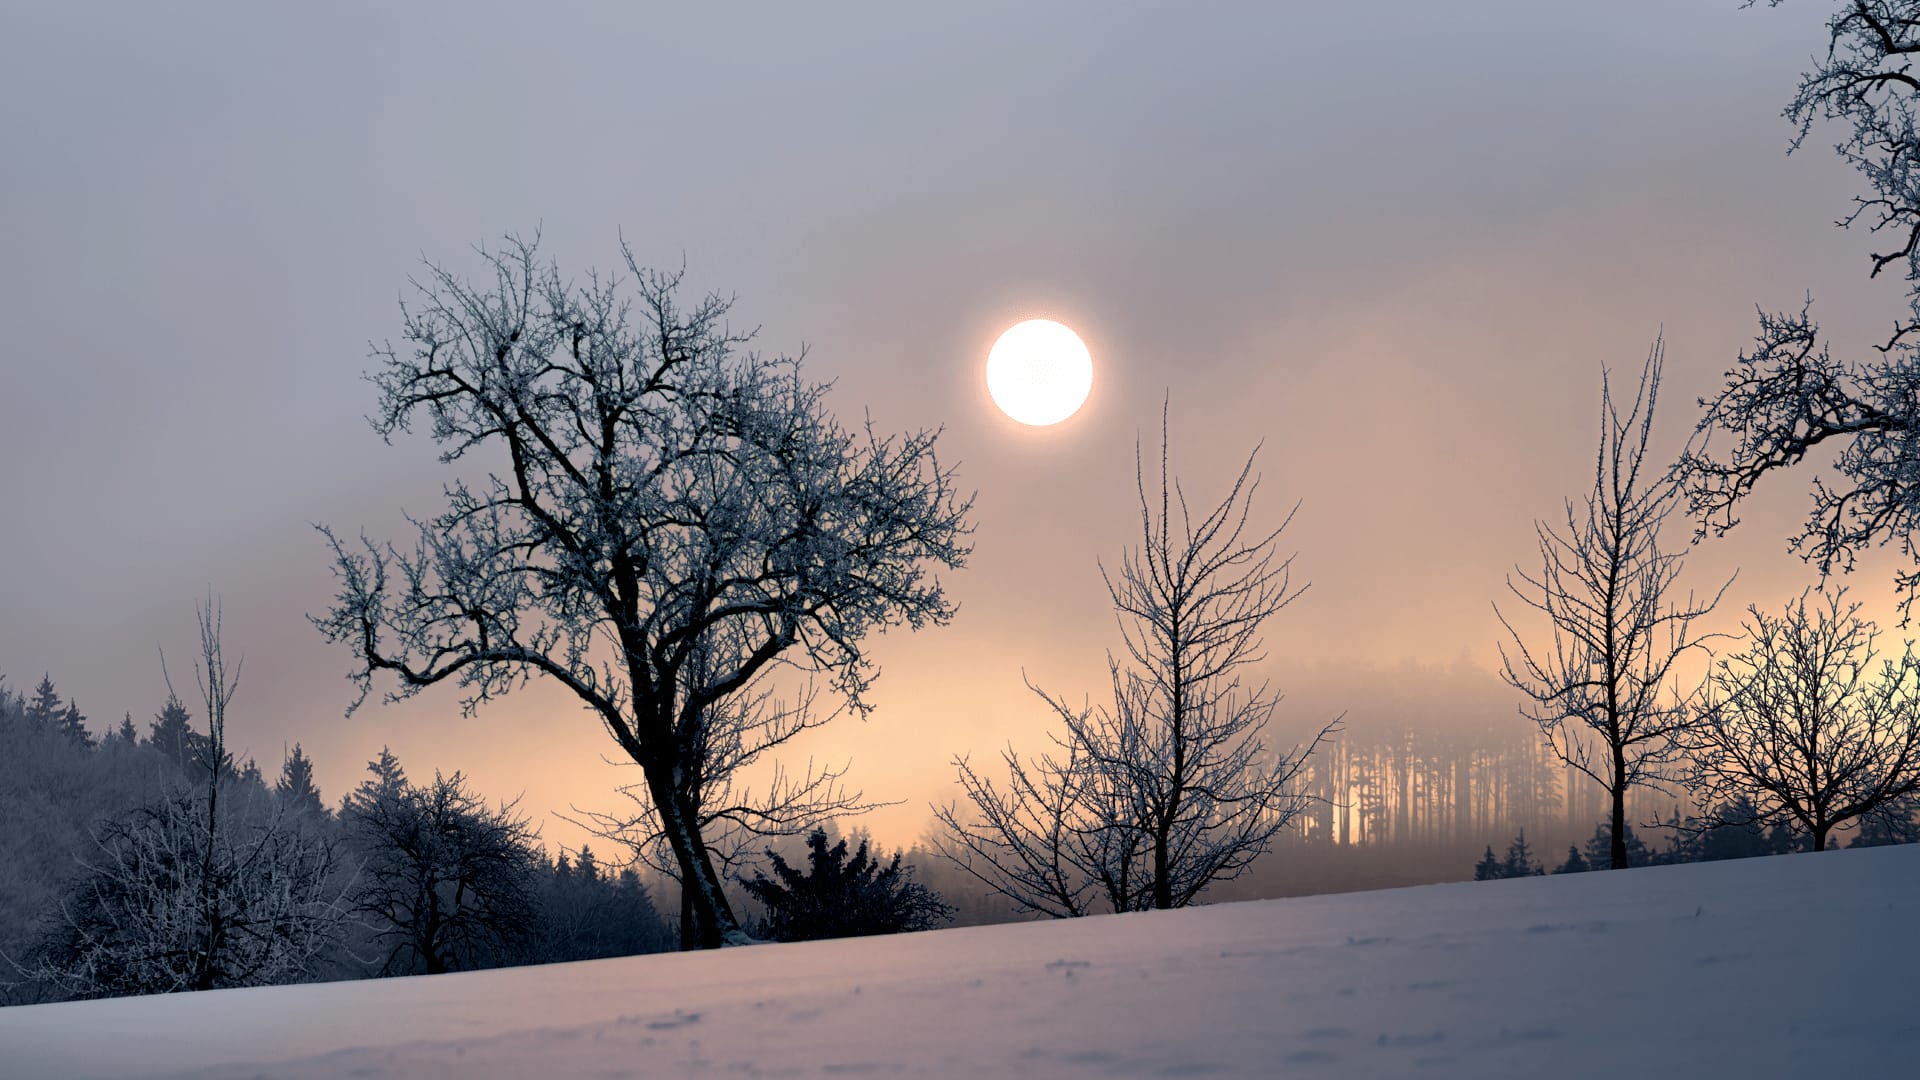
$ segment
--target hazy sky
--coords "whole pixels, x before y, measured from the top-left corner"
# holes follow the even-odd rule
[[[1754,328],[1754,305],[1795,306],[1808,292],[1842,343],[1884,334],[1900,291],[1866,279],[1867,238],[1832,228],[1858,183],[1817,138],[1791,158],[1780,110],[1822,35],[1822,2],[1742,12],[1735,0],[1334,4],[748,5],[344,5],[268,12],[255,5],[3,5],[0,22],[0,668],[19,689],[47,670],[101,727],[130,709],[142,730],[166,697],[155,647],[190,655],[194,601],[209,587],[224,599],[230,647],[246,656],[231,738],[271,772],[296,737],[316,757],[323,794],[335,800],[385,742],[415,774],[464,768],[490,796],[524,792],[527,810],[615,806],[605,735],[561,695],[537,688],[463,721],[451,690],[344,718],[347,661],[304,621],[331,597],[330,560],[311,523],[398,537],[402,507],[431,512],[443,474],[424,440],[385,445],[369,428],[368,341],[399,336],[397,303],[422,256],[472,270],[472,245],[539,228],[563,272],[613,264],[622,234],[646,263],[687,266],[696,285],[731,292],[770,352],[806,347],[840,414],[898,428],[945,424],[942,446],[978,494],[975,556],[949,583],[963,607],[950,628],[882,639],[876,715],[825,730],[806,750],[844,758],[870,797],[907,800],[872,823],[891,842],[918,834],[928,798],[952,797],[950,756],[1036,742],[1046,720],[1020,674],[1070,696],[1097,690],[1113,625],[1095,563],[1132,541],[1132,446],[1170,393],[1175,470],[1208,499],[1259,441],[1268,520],[1304,501],[1286,540],[1311,591],[1268,631],[1276,667],[1494,664],[1502,575],[1531,554],[1531,525],[1590,477],[1601,367],[1633,370],[1664,326],[1669,372],[1657,438],[1669,454]],[[1083,412],[1055,429],[1023,429],[994,410],[981,380],[987,346],[1010,322],[1040,315],[1074,325],[1095,354],[1095,387]],[[1743,566],[1727,608],[1779,604],[1814,578],[1783,549],[1807,476],[1766,489],[1736,536],[1698,549],[1687,578],[1701,584]],[[1876,572],[1854,587],[1882,612],[1889,582]]]

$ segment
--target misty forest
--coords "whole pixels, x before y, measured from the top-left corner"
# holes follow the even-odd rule
[[[1081,573],[1104,594],[1106,635],[1061,643],[1105,672],[1091,685],[1064,685],[1042,667],[977,676],[1019,681],[1044,740],[1019,746],[942,743],[950,779],[912,843],[881,844],[863,819],[900,799],[886,777],[813,751],[812,732],[891,720],[877,642],[949,633],[980,534],[981,502],[943,427],[888,426],[840,392],[808,353],[765,350],[733,296],[696,289],[685,269],[652,269],[622,235],[610,265],[562,265],[538,228],[485,240],[464,255],[372,269],[401,289],[394,320],[368,328],[362,439],[440,468],[438,498],[406,505],[403,532],[314,519],[311,558],[331,573],[333,596],[305,612],[309,647],[346,673],[332,706],[359,719],[417,698],[482,740],[491,709],[535,684],[562,697],[553,722],[589,728],[630,784],[580,786],[566,806],[531,805],[520,789],[487,790],[455,765],[369,739],[351,762],[319,761],[307,750],[328,718],[268,756],[262,730],[248,643],[223,622],[223,583],[179,582],[178,633],[147,655],[99,656],[96,670],[20,670],[0,655],[0,1005],[30,1006],[85,999],[424,975],[1012,923],[1027,923],[1456,882],[1622,871],[1792,854],[1838,866],[1837,850],[1920,843],[1920,660],[1909,637],[1920,573],[1920,142],[1915,139],[1920,2],[1839,2],[1785,112],[1793,151],[1813,155],[1831,140],[1858,188],[1842,226],[1872,238],[1866,278],[1904,283],[1903,315],[1864,353],[1829,344],[1813,301],[1759,312],[1751,344],[1682,357],[1657,325],[1582,388],[1583,469],[1564,475],[1560,499],[1498,522],[1512,569],[1484,585],[1496,667],[1294,664],[1275,636],[1301,620],[1323,550],[1295,542],[1314,505],[1288,489],[1301,468],[1341,469],[1340,458],[1280,459],[1259,427],[1218,431],[1236,465],[1203,469],[1178,435],[1191,395],[1175,382],[1137,417],[1126,484],[1102,492],[1130,526],[1088,539]],[[1782,592],[1704,560],[1776,480],[1808,491],[1786,548],[1804,562],[1804,581]],[[145,665],[166,691],[154,700],[100,707],[99,670]],[[1715,393],[1678,401],[1666,389],[1679,365],[1721,371]],[[322,791],[316,769],[345,766],[357,782]]]

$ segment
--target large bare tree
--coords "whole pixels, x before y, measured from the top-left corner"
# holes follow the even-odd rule
[[[396,677],[390,701],[445,681],[459,684],[467,713],[538,674],[568,689],[640,770],[689,897],[687,948],[743,941],[703,836],[695,775],[712,748],[707,724],[716,706],[777,666],[819,675],[857,713],[876,671],[866,651],[867,634],[886,626],[944,624],[954,610],[930,569],[964,564],[969,504],[935,454],[936,431],[893,436],[844,428],[826,411],[825,386],[805,381],[799,359],[760,357],[725,323],[730,301],[713,295],[681,307],[679,275],[644,271],[622,245],[627,274],[566,281],[529,243],[511,238],[501,251],[483,254],[492,279],[476,285],[433,265],[403,310],[405,349],[378,348],[376,431],[389,439],[424,418],[449,465],[483,453],[494,467],[482,479],[449,481],[444,510],[421,522],[408,550],[364,540],[352,547],[330,534],[341,589],[331,610],[315,620],[329,639],[351,648],[362,702],[381,671]]]
[[[1108,655],[1112,705],[1077,709],[1029,683],[1066,728],[1054,738],[1060,755],[1026,759],[1006,750],[1010,780],[1003,790],[958,758],[959,780],[972,810],[935,807],[944,831],[938,850],[1022,908],[1058,917],[1084,915],[1102,904],[1116,911],[1184,907],[1211,884],[1237,877],[1310,801],[1297,784],[1308,757],[1338,726],[1337,720],[1322,727],[1307,747],[1270,753],[1260,738],[1281,697],[1269,684],[1245,677],[1264,660],[1260,628],[1304,590],[1290,585],[1291,558],[1278,555],[1277,541],[1293,514],[1269,531],[1248,527],[1258,479],[1250,455],[1223,501],[1196,517],[1168,469],[1164,410],[1158,492],[1150,499],[1137,447],[1135,472],[1143,544],[1125,553],[1116,574],[1101,568],[1119,622],[1124,656]]]
[[[1786,816],[1810,837],[1814,851],[1824,850],[1833,831],[1920,792],[1920,664],[1909,642],[1900,654],[1877,663],[1875,624],[1858,618],[1859,603],[1843,604],[1837,591],[1810,607],[1804,594],[1779,617],[1751,607],[1747,648],[1715,665],[1703,711],[1704,722],[1691,734],[1688,784],[1701,806],[1754,806],[1757,819]]]
[[[1631,788],[1674,780],[1682,733],[1694,718],[1691,699],[1677,684],[1681,659],[1704,644],[1691,630],[1691,621],[1710,612],[1727,589],[1725,584],[1709,599],[1675,597],[1683,555],[1661,545],[1660,531],[1679,499],[1665,472],[1646,460],[1661,375],[1663,348],[1656,340],[1643,367],[1635,397],[1623,416],[1603,373],[1599,445],[1592,485],[1582,500],[1566,499],[1562,522],[1535,521],[1541,569],[1534,573],[1518,570],[1506,582],[1513,596],[1545,617],[1547,632],[1528,639],[1495,604],[1495,611],[1512,642],[1501,646],[1504,679],[1526,697],[1520,712],[1536,723],[1556,756],[1600,786],[1610,798],[1611,868],[1627,867],[1626,796]]]
[[[1834,149],[1864,177],[1868,190],[1841,221],[1892,239],[1871,257],[1870,277],[1890,270],[1905,278],[1907,310],[1873,356],[1835,358],[1806,304],[1797,311],[1762,312],[1755,347],[1741,354],[1718,395],[1706,401],[1697,439],[1676,467],[1701,534],[1723,534],[1738,523],[1738,505],[1771,473],[1796,466],[1819,446],[1832,449],[1831,477],[1813,480],[1810,515],[1789,546],[1826,573],[1851,570],[1860,552],[1892,539],[1910,561],[1920,561],[1914,533],[1920,524],[1920,294],[1920,139],[1916,139],[1920,78],[1912,68],[1920,52],[1920,0],[1845,0],[1828,20],[1828,50],[1803,77],[1784,114],[1796,126],[1791,148],[1798,149],[1821,120],[1835,123],[1842,131]],[[1920,568],[1895,571],[1904,625],[1920,592]]]

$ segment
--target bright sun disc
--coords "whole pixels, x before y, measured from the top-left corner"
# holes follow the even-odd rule
[[[993,346],[986,365],[986,379],[992,399],[1008,416],[1021,423],[1034,426],[1055,425],[1073,415],[1087,399],[1092,381],[1092,363],[1088,349],[1072,329],[1052,320],[1036,319],[1019,323],[1003,333]]]

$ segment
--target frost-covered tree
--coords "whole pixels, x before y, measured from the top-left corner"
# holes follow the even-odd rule
[[[346,544],[329,532],[341,589],[318,627],[352,651],[362,701],[381,672],[393,673],[396,699],[448,680],[461,686],[468,713],[536,674],[559,683],[581,702],[640,771],[686,892],[689,948],[745,941],[716,874],[687,776],[701,766],[712,709],[777,666],[820,674],[858,712],[874,675],[866,635],[889,625],[944,624],[954,610],[929,568],[963,565],[969,505],[935,455],[936,432],[894,437],[843,428],[825,408],[826,387],[804,379],[799,360],[758,356],[724,322],[730,302],[714,295],[683,309],[679,277],[641,270],[624,248],[628,277],[592,275],[576,284],[540,262],[533,244],[510,239],[504,252],[485,254],[493,278],[479,286],[434,266],[403,313],[405,350],[378,349],[376,431],[389,438],[424,419],[449,465],[480,454],[492,467],[483,480],[450,480],[445,509],[422,522],[412,545]],[[699,670],[697,655],[722,661]]]
[[[1807,303],[1797,311],[1762,312],[1755,346],[1741,354],[1718,395],[1707,401],[1696,441],[1676,467],[1702,535],[1723,534],[1739,523],[1738,508],[1768,474],[1797,466],[1818,447],[1831,449],[1831,474],[1813,480],[1807,523],[1788,543],[1824,574],[1851,570],[1862,552],[1890,540],[1910,559],[1920,561],[1914,533],[1920,522],[1920,323],[1920,151],[1915,106],[1920,99],[1920,76],[1912,68],[1920,49],[1920,0],[1854,0],[1840,4],[1829,20],[1828,48],[1803,77],[1784,114],[1796,126],[1791,148],[1798,149],[1823,119],[1841,129],[1836,151],[1862,175],[1868,189],[1840,224],[1861,224],[1890,241],[1871,257],[1870,277],[1890,270],[1906,278],[1907,310],[1874,356],[1834,357]],[[1904,624],[1920,591],[1920,568],[1895,571]]]
[[[1878,630],[1836,591],[1809,605],[1806,593],[1777,617],[1751,607],[1746,649],[1717,663],[1689,753],[1693,763],[1687,778],[1697,801],[1746,818],[1725,823],[1746,824],[1778,816],[1792,820],[1810,839],[1813,851],[1825,850],[1832,833],[1881,808],[1920,793],[1920,664],[1909,643],[1897,657],[1880,658],[1874,646]]]
[[[1672,779],[1681,735],[1693,719],[1689,694],[1676,689],[1677,664],[1704,643],[1691,633],[1691,623],[1717,605],[1725,584],[1709,599],[1676,596],[1683,555],[1662,545],[1659,532],[1679,500],[1675,486],[1646,459],[1661,375],[1662,345],[1656,340],[1643,367],[1636,395],[1624,416],[1612,396],[1610,380],[1603,372],[1599,444],[1592,486],[1581,500],[1566,499],[1563,522],[1535,521],[1540,570],[1508,577],[1508,589],[1522,604],[1545,616],[1545,631],[1523,636],[1496,603],[1495,610],[1511,641],[1501,645],[1504,679],[1524,696],[1521,713],[1536,723],[1553,752],[1568,766],[1597,784],[1610,796],[1611,845],[1606,867],[1628,867],[1626,795],[1634,787],[1655,786]]]
[[[210,604],[199,612],[201,648],[195,670],[209,722],[208,752],[200,757],[201,774],[171,795],[101,827],[83,873],[61,904],[60,918],[32,956],[26,974],[60,996],[83,997],[251,986],[298,980],[312,973],[317,959],[339,941],[346,913],[334,877],[335,859],[331,843],[282,816],[258,786],[237,783],[230,770],[222,770],[226,713],[238,685],[239,664],[227,668],[220,637],[218,608]]]
[[[341,815],[352,845],[363,861],[352,899],[354,910],[367,920],[384,952],[379,961],[384,974],[440,973],[512,963],[524,956],[538,928],[533,829],[511,802],[492,807],[468,789],[461,773],[444,776],[437,772],[431,784],[416,786],[407,782],[388,753],[369,765],[373,778],[363,782],[349,797]]]
[[[63,900],[54,929],[32,954],[26,973],[59,995],[82,998],[277,984],[305,979],[341,940],[346,914],[334,878],[336,857],[330,842],[271,807],[249,798],[230,799],[210,818],[201,792],[186,790],[98,827],[94,853],[82,857],[83,875]]]
[[[1222,502],[1196,515],[1169,472],[1164,409],[1158,490],[1150,499],[1137,446],[1135,474],[1143,544],[1125,553],[1116,574],[1101,568],[1120,628],[1125,658],[1108,655],[1112,705],[1080,709],[1029,684],[1066,728],[1054,737],[1061,755],[1024,759],[1009,749],[1003,755],[1011,778],[1002,790],[959,757],[956,766],[970,809],[935,808],[944,830],[941,852],[1020,907],[1058,917],[1086,914],[1097,901],[1116,911],[1184,907],[1213,883],[1234,879],[1303,811],[1309,800],[1296,783],[1312,751],[1338,727],[1330,722],[1302,750],[1270,752],[1261,736],[1280,699],[1270,685],[1245,678],[1264,658],[1260,629],[1305,589],[1290,585],[1291,556],[1279,556],[1276,544],[1292,513],[1270,531],[1249,527],[1258,479],[1251,454]]]

